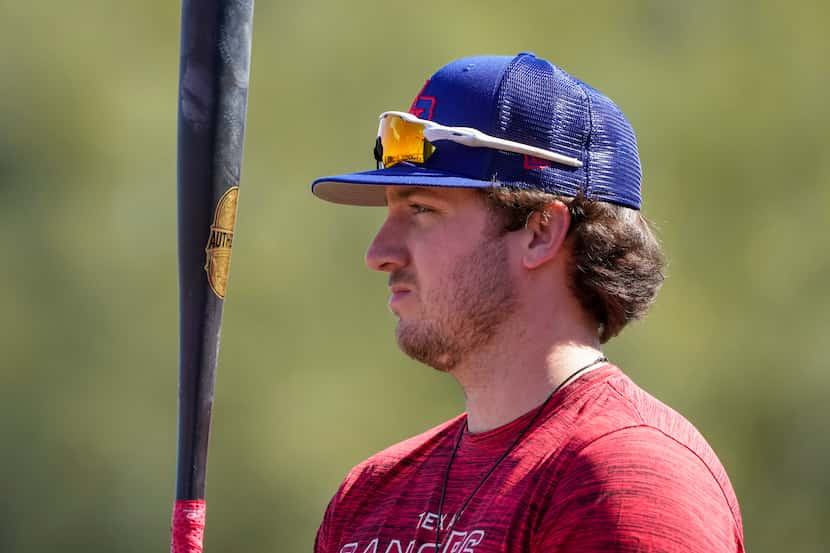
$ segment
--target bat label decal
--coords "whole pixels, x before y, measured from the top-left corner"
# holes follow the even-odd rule
[[[227,286],[234,230],[237,214],[238,186],[233,186],[226,191],[217,203],[208,243],[205,249],[206,253],[205,269],[211,290],[220,298],[224,299]]]

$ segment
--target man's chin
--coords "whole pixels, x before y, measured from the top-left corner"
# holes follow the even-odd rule
[[[459,355],[453,355],[451,346],[446,339],[433,329],[424,328],[423,323],[419,324],[414,322],[399,318],[395,333],[398,346],[406,355],[413,359],[442,372],[449,372],[456,366],[459,360]]]

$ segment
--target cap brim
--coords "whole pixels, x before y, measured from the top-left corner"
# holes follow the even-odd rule
[[[341,204],[368,206],[386,206],[385,186],[416,186],[462,188],[487,188],[493,186],[492,182],[469,178],[464,176],[407,164],[400,164],[390,168],[370,171],[344,174],[318,178],[312,184],[312,193],[323,200]]]

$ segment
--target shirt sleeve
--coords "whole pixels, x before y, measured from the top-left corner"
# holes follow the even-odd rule
[[[572,459],[555,483],[549,502],[541,514],[539,529],[534,538],[534,552],[581,553],[603,552],[608,553],[660,552],[671,553],[744,553],[742,530],[717,479],[706,465],[694,452],[653,427],[637,426],[612,432],[587,445]]]
[[[373,465],[367,460],[351,469],[328,504],[315,538],[314,553],[337,553],[338,541],[347,521],[343,517],[348,517],[357,505],[369,496],[367,482],[371,480]],[[355,488],[360,490],[357,494],[353,493]]]
[[[336,500],[339,494],[338,493],[331,499],[327,507],[320,525],[317,532],[314,545],[314,553],[330,553],[330,527]]]

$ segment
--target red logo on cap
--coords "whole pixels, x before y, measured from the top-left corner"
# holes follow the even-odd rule
[[[524,155],[524,161],[523,165],[525,170],[540,169],[546,168],[552,166],[552,162],[548,160],[543,159],[528,155]]]
[[[427,80],[418,95],[414,100],[409,110],[410,113],[421,119],[432,120],[433,112],[436,102],[436,98],[432,96],[428,96],[423,94],[427,87],[430,81]]]

